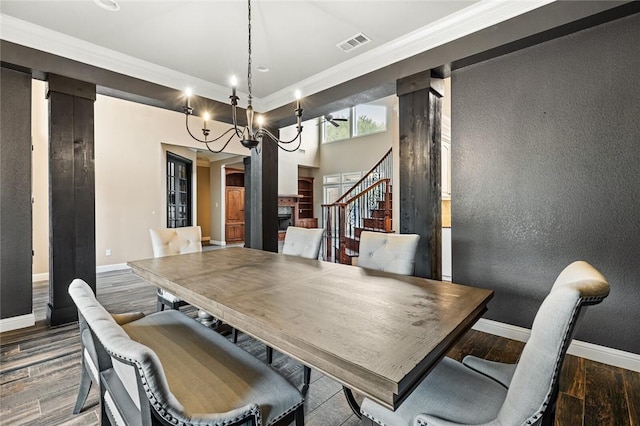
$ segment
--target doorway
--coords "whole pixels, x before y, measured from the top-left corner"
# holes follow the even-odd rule
[[[227,244],[235,244],[244,242],[245,236],[245,220],[244,201],[245,197],[244,178],[244,170],[229,168],[225,168],[225,239]]]

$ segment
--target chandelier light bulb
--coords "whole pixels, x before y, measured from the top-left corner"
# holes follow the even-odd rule
[[[230,79],[230,83],[232,87],[236,87],[238,83],[237,77],[234,75],[232,75]]]
[[[264,119],[263,115],[258,115],[257,120],[257,122],[259,126],[259,128],[262,128],[264,123]]]
[[[191,88],[187,88],[185,91],[186,99],[187,97],[186,109],[189,110],[191,109],[190,101],[190,97],[191,97],[193,93]]]
[[[210,118],[210,116],[208,112],[205,112],[203,115],[203,119],[204,123],[203,130],[208,130],[207,126],[207,122]]]
[[[296,100],[300,100],[302,96],[301,92],[298,88],[294,93]]]

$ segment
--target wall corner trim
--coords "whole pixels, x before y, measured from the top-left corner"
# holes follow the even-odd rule
[[[640,372],[640,354],[636,354],[573,339],[571,344],[568,349],[567,353],[572,355],[626,369],[633,371]],[[530,335],[530,330],[525,328],[482,318],[471,328],[475,330],[519,341],[526,342]]]
[[[27,314],[8,318],[0,319],[0,332],[5,332],[23,328],[30,327],[35,325],[35,317],[34,313]]]

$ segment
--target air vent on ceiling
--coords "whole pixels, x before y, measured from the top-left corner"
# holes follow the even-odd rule
[[[345,52],[348,52],[367,43],[371,41],[371,39],[362,33],[359,33],[344,41],[337,44],[336,46]]]

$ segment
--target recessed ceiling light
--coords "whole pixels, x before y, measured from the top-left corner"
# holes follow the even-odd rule
[[[94,0],[94,3],[103,8],[110,11],[116,11],[120,10],[120,7],[116,0]]]
[[[257,70],[260,72],[268,72],[270,69],[267,67],[263,66],[259,66],[258,68],[257,66]]]

